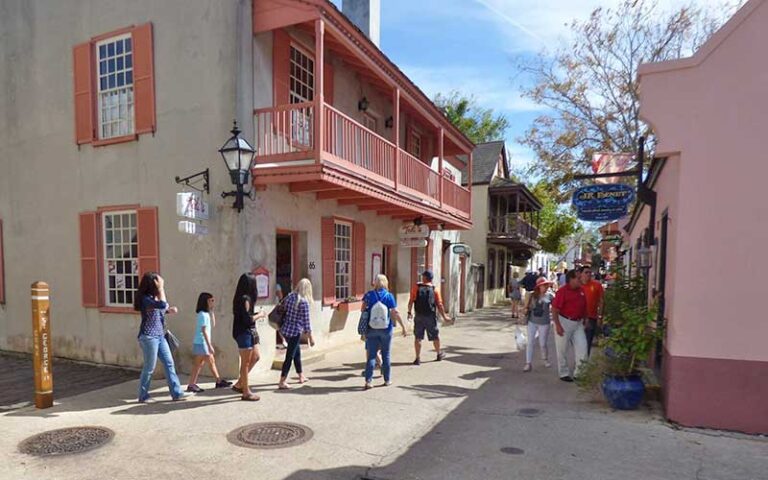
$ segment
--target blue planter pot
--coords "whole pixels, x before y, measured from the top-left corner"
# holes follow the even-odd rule
[[[640,375],[632,375],[623,377],[606,376],[602,384],[602,389],[604,396],[612,408],[623,410],[633,410],[638,408],[644,397],[645,387]]]

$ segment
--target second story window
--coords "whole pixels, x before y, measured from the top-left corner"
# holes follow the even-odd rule
[[[300,50],[300,49],[292,45],[290,48],[290,104],[310,102],[314,100],[314,59]]]
[[[410,154],[419,159],[423,158],[422,157],[423,149],[423,141],[421,133],[414,128],[410,127],[408,132],[408,136],[407,149]]]
[[[131,34],[108,39],[97,43],[96,47],[98,67],[97,71],[98,105],[98,135],[101,140],[133,134],[134,130],[133,54]]]

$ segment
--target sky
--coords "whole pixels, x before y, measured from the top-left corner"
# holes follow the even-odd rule
[[[595,7],[616,5],[619,0],[381,0],[381,48],[430,98],[440,92],[447,93],[454,90],[473,96],[481,107],[491,108],[507,117],[511,125],[505,138],[514,168],[522,168],[534,159],[532,152],[517,142],[537,116],[544,112],[538,105],[521,97],[520,92],[527,79],[516,72],[515,66],[520,60],[536,55],[545,48],[551,49],[568,39],[569,30],[567,26],[573,19],[586,19]],[[688,4],[691,0],[660,0],[661,8],[668,9]],[[710,4],[719,6],[723,0],[694,0],[697,5]],[[332,0],[339,6],[342,0]]]

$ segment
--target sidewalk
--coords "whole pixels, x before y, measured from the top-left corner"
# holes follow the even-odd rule
[[[136,380],[63,400],[59,406],[43,411],[25,408],[0,416],[0,479],[198,478],[212,474],[217,480],[241,478],[276,479],[502,479],[519,478],[542,479],[765,479],[768,468],[768,441],[760,438],[719,436],[714,432],[694,432],[672,429],[649,406],[635,412],[612,412],[603,404],[578,393],[574,385],[560,382],[553,371],[535,364],[533,373],[522,373],[520,354],[514,351],[513,329],[500,309],[488,309],[460,319],[455,326],[442,329],[448,357],[436,363],[431,348],[426,348],[422,366],[412,366],[412,337],[396,339],[393,351],[393,387],[362,391],[363,344],[328,353],[323,360],[306,368],[311,383],[283,393],[274,390],[279,372],[258,373],[253,379],[262,400],[256,403],[241,402],[231,391],[208,391],[186,402],[167,402],[167,391],[156,381],[158,404],[136,405]],[[41,459],[19,454],[16,445],[27,436],[46,430],[79,425],[100,425],[116,431],[113,441],[101,449],[68,457]],[[278,450],[254,450],[235,446],[227,442],[226,434],[237,427],[259,421],[288,421],[306,425],[314,430],[314,437],[304,445]]]

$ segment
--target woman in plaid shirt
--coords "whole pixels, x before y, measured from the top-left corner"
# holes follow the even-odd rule
[[[296,371],[299,376],[299,383],[304,384],[308,379],[303,375],[301,360],[301,337],[303,333],[307,333],[309,338],[309,345],[314,346],[315,342],[312,334],[310,320],[310,307],[313,296],[311,283],[309,279],[304,278],[299,281],[295,291],[289,294],[285,301],[286,313],[283,324],[279,330],[288,343],[285,358],[282,369],[280,381],[278,385],[278,389],[289,389],[290,387],[286,382],[292,363],[296,366]]]

